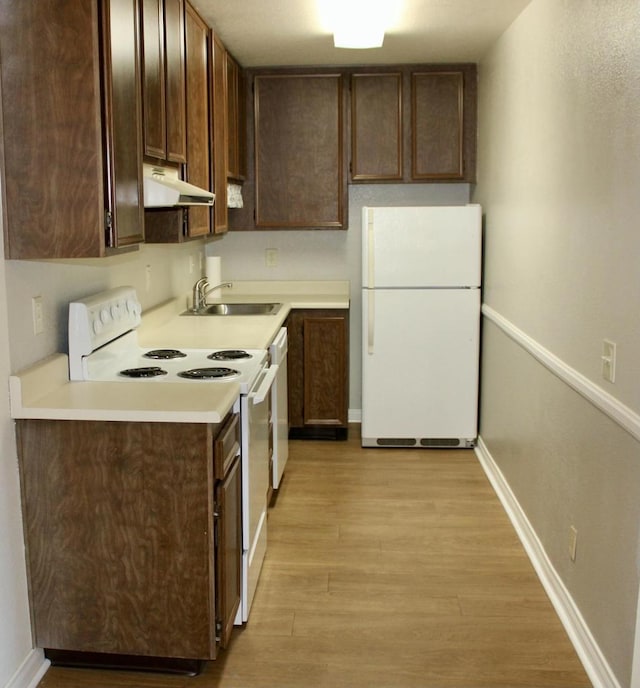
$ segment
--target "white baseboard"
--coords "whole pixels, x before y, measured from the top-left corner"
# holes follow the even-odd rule
[[[16,672],[9,681],[4,688],[35,688],[43,677],[50,665],[50,661],[44,657],[44,652],[40,649],[32,649]]]
[[[617,680],[574,601],[559,575],[554,568],[527,517],[483,441],[480,437],[475,452],[486,474],[514,527],[540,580],[558,615],[594,688],[622,688]]]

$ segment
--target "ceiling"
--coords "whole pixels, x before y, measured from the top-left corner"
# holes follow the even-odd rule
[[[526,7],[531,0],[389,0],[398,11],[394,25],[387,31],[383,47],[379,49],[357,50],[335,49],[330,29],[324,26],[316,0],[192,0],[193,5],[218,34],[227,48],[244,67],[278,65],[335,65],[446,62],[477,62],[491,45]]]

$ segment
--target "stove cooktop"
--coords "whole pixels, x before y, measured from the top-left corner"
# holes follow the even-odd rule
[[[159,348],[148,349],[139,347],[133,332],[85,356],[83,380],[104,381],[177,382],[207,384],[218,384],[226,382],[239,383],[243,394],[248,390],[267,362],[267,350],[215,349],[189,349]]]

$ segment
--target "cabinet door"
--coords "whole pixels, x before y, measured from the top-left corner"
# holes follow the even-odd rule
[[[227,186],[228,152],[227,123],[227,82],[226,51],[224,46],[217,37],[213,34],[212,41],[211,91],[213,98],[213,109],[211,121],[211,127],[213,135],[213,166],[215,199],[214,208],[214,234],[224,234],[228,229]]]
[[[209,85],[208,66],[209,58],[208,27],[191,6],[187,2],[186,11],[186,62],[188,105],[187,110],[187,161],[185,178],[188,182],[205,189],[211,189],[210,174],[211,170],[210,151],[209,99],[208,92]],[[191,207],[188,211],[188,233],[190,237],[208,235],[211,229],[211,209],[207,207]]]
[[[325,437],[345,439],[348,425],[348,311],[338,310],[310,310],[292,310],[287,321],[289,343],[288,360],[288,398],[290,438],[302,438]]]
[[[462,72],[454,71],[444,72],[413,72],[412,77],[412,129],[413,135],[412,158],[412,179],[417,180],[450,179],[464,179],[464,101],[463,94],[464,80]]]
[[[164,29],[163,5],[162,0],[142,0],[142,83],[143,105],[144,154],[150,157],[161,159],[166,159],[166,113]]]
[[[344,144],[343,80],[341,74],[264,74],[256,76],[254,81],[256,227],[261,228],[341,228],[345,227],[346,181],[344,170]]]
[[[0,25],[3,139],[6,224],[5,228],[6,259],[31,259],[95,257],[104,255],[109,247],[134,243],[141,239],[141,190],[140,147],[141,129],[138,64],[138,0],[124,0],[100,3],[60,3],[52,13],[49,3],[3,0]],[[112,59],[111,35],[118,38],[118,60]]]
[[[403,175],[402,152],[403,143],[402,130],[402,73],[353,74],[351,80],[351,177],[353,181],[391,180],[401,180]]]
[[[144,143],[144,154],[150,158],[178,163],[186,163],[185,55],[184,0],[142,0],[142,67]]]
[[[347,367],[346,363],[347,337],[346,320],[343,315],[328,316],[306,316],[304,323],[304,369],[305,373],[304,396],[304,425],[330,425],[344,427],[347,423],[347,402],[345,392]]]
[[[142,157],[142,114],[140,96],[138,0],[106,0],[102,3],[103,13],[103,90],[105,103],[104,132],[107,165],[105,191],[107,206],[106,246],[114,248],[138,243],[144,239],[142,175],[141,171]]]
[[[219,482],[216,489],[216,573],[217,633],[222,649],[228,646],[234,625],[234,621],[240,604],[241,584],[242,536],[242,495],[240,457],[237,456],[223,481]]]
[[[227,127],[228,149],[228,161],[227,178],[239,181],[244,180],[245,174],[244,127],[244,81],[241,68],[227,51],[226,56],[227,80]]]
[[[186,134],[186,113],[185,52],[185,9],[184,0],[164,0],[166,96],[166,159],[171,162],[180,163],[187,163]]]
[[[34,639],[38,646],[62,650],[201,659],[216,657],[213,617],[214,598],[213,487],[212,430],[204,424],[190,424],[23,420],[17,426],[29,575],[29,587]]]

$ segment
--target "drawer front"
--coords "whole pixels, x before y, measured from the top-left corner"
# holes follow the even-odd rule
[[[217,479],[223,479],[232,464],[235,457],[239,455],[240,451],[240,429],[239,414],[235,413],[230,415],[225,421],[223,427],[214,443],[214,477]]]

